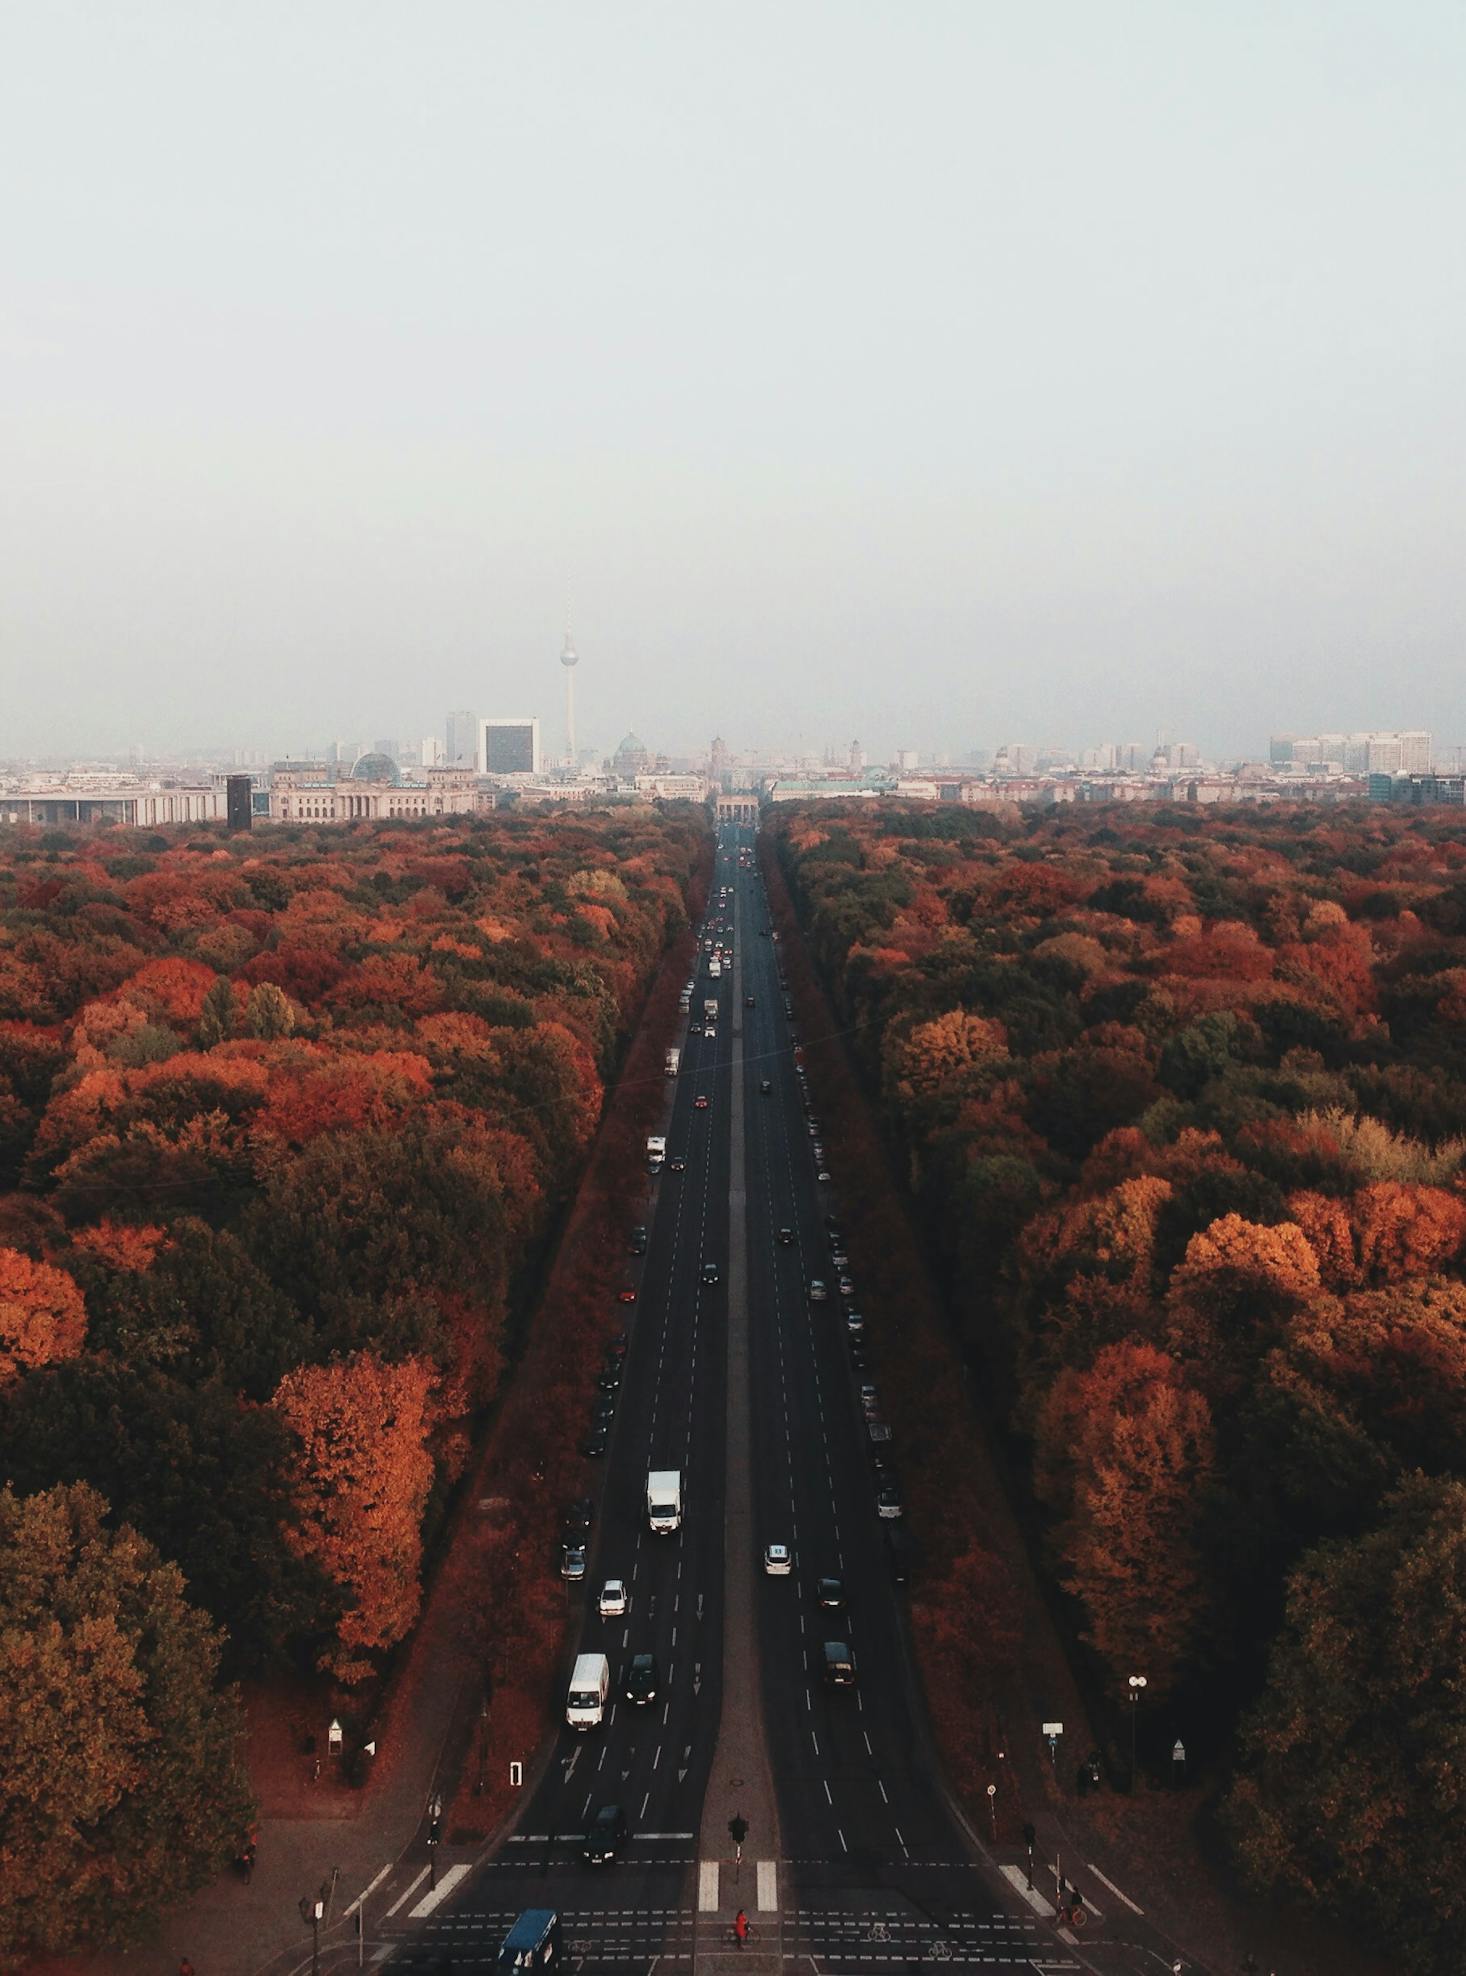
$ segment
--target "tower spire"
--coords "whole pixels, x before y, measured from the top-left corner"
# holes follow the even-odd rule
[[[567,607],[567,626],[560,661],[565,670],[566,696],[566,722],[567,752],[570,768],[574,769],[577,760],[574,696],[574,669],[580,659],[572,639],[569,624],[569,611]]]

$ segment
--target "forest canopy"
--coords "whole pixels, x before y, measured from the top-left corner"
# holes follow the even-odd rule
[[[1222,1776],[1240,1857],[1256,1879],[1338,1907],[1405,1939],[1418,1967],[1430,1967],[1466,1921],[1466,1883],[1443,1862],[1466,1857],[1466,1809],[1450,1718],[1466,1681],[1458,1589],[1466,1435],[1466,816],[1444,809],[1405,815],[1372,807],[1083,809],[999,815],[923,806],[817,804],[775,812],[776,849],[819,971],[914,1198],[966,1349],[980,1364],[1042,1521],[1050,1570],[1068,1597],[1094,1682],[1123,1696],[1131,1672]],[[1359,1624],[1361,1587],[1377,1602]]]

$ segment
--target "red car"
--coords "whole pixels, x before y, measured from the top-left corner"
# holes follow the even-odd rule
[[[700,1110],[705,1110],[709,1108],[710,1101],[706,1094],[698,1094],[694,1100],[694,1108]]]
[[[635,1287],[629,1285],[622,1288],[619,1293],[619,1301],[623,1304],[631,1304],[637,1300],[637,1291]]]

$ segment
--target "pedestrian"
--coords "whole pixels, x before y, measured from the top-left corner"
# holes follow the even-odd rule
[[[741,1950],[746,1942],[749,1932],[749,1922],[745,1911],[741,1907],[736,1914],[734,1925],[734,1931],[738,1946]]]

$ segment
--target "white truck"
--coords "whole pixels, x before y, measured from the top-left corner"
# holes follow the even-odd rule
[[[576,1659],[567,1695],[566,1720],[570,1726],[583,1730],[601,1725],[609,1689],[609,1663],[604,1653],[581,1653]]]
[[[716,1024],[719,1012],[719,1003],[717,997],[709,997],[704,1000],[704,1012],[705,1020]]]
[[[671,1534],[680,1529],[682,1518],[681,1472],[677,1470],[653,1470],[648,1473],[646,1499],[649,1528],[655,1534]]]
[[[665,1164],[666,1152],[666,1139],[664,1135],[648,1135],[646,1143],[646,1152],[649,1171],[654,1174],[660,1172]]]
[[[677,1077],[680,1066],[680,1048],[670,1047],[666,1050],[664,1068],[666,1077]]]
[[[716,979],[721,977],[722,969],[722,962],[715,954],[709,961],[708,970],[710,978]]]

